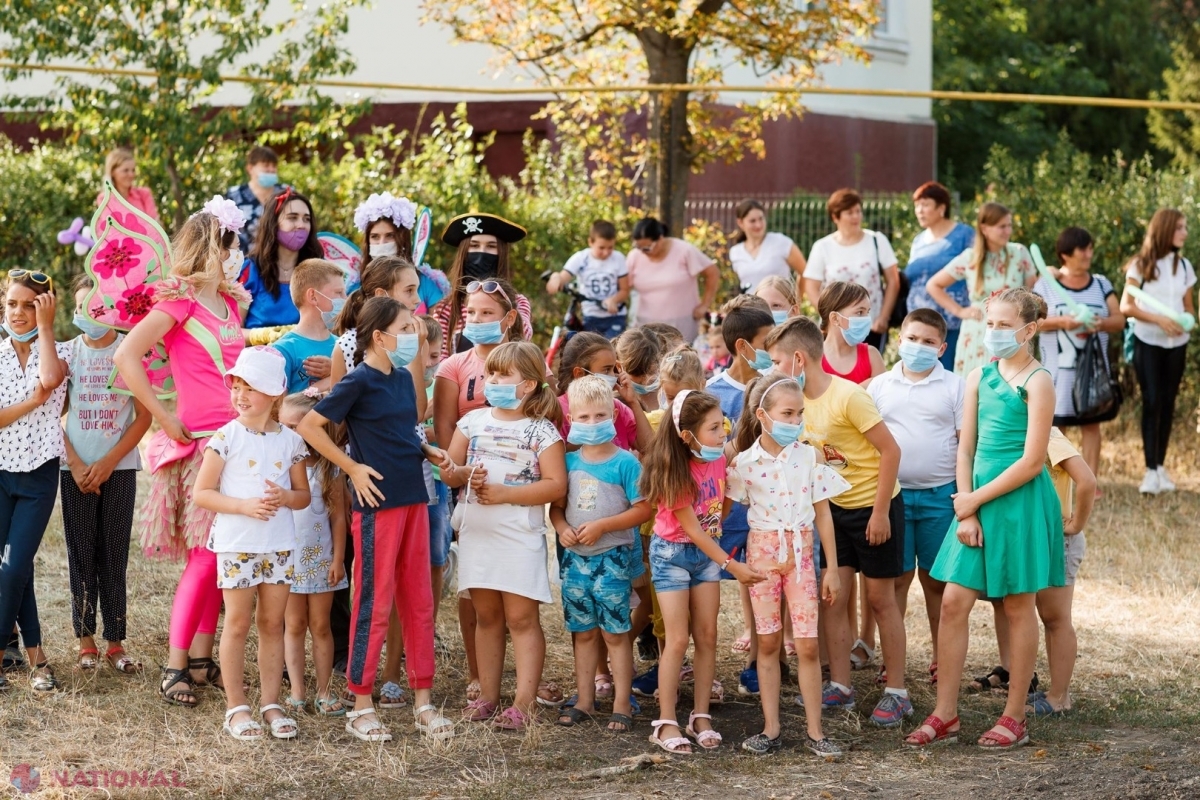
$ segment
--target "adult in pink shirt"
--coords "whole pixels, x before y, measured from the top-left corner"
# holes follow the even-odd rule
[[[116,148],[108,153],[105,163],[104,176],[111,181],[119,194],[131,205],[157,221],[159,216],[153,196],[148,188],[134,186],[136,175],[136,164],[133,152],[125,148]],[[102,191],[97,197],[97,206],[101,202],[103,195]]]
[[[655,322],[672,325],[680,331],[687,343],[693,341],[698,334],[697,320],[702,319],[715,300],[720,281],[719,270],[713,261],[688,242],[669,236],[666,226],[653,217],[647,217],[637,223],[633,230],[634,248],[626,258],[631,288],[638,294],[636,321],[638,325]],[[701,301],[697,279],[702,275],[704,279],[704,295]]]
[[[155,285],[153,306],[120,345],[113,359],[125,384],[162,427],[150,440],[146,455],[152,474],[150,490],[138,519],[142,546],[149,556],[188,558],[174,598],[169,633],[169,658],[159,692],[168,703],[190,707],[197,705],[196,685],[222,685],[212,653],[222,596],[217,586],[216,555],[205,546],[214,515],[193,505],[190,494],[202,459],[204,440],[236,416],[223,377],[244,347],[239,306],[248,304],[249,296],[236,280],[239,263],[223,264],[237,248],[241,217],[232,203],[224,200],[233,211],[216,216],[205,210],[189,218],[173,239],[172,278]],[[177,397],[174,414],[159,400],[143,364],[143,356],[162,340],[171,364]]]

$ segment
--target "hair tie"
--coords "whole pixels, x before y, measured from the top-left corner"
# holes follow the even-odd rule
[[[674,425],[678,433],[682,436],[682,430],[680,426],[680,418],[683,405],[686,398],[693,390],[684,389],[677,394],[672,405],[672,417]]]
[[[541,384],[541,388],[549,388],[549,386],[548,382],[544,382]]]

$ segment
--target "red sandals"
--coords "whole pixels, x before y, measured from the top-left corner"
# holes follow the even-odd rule
[[[939,744],[951,744],[957,742],[959,729],[949,730],[950,727],[959,723],[959,717],[955,717],[951,720],[945,722],[932,714],[923,721],[921,726],[905,739],[905,745],[919,748]],[[921,729],[927,726],[932,729],[935,735],[931,737],[928,733]]]
[[[1015,738],[1010,741],[993,730],[986,731],[977,743],[979,747],[991,750],[1007,750],[1014,749],[1029,743],[1028,728],[1026,721],[1019,722],[1007,716],[1001,716],[994,727],[1001,727],[1012,733]]]

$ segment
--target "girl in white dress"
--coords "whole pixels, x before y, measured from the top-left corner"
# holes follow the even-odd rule
[[[470,590],[477,617],[475,640],[482,694],[467,706],[468,719],[482,722],[496,717],[494,726],[507,730],[522,730],[529,724],[544,661],[545,642],[539,619],[539,605],[551,601],[547,564],[545,505],[566,495],[567,485],[564,447],[556,425],[561,410],[553,391],[545,381],[545,367],[539,347],[527,342],[505,342],[487,355],[484,394],[490,406],[469,412],[457,424],[449,450],[450,460],[463,466],[443,471],[443,481],[450,487],[467,486],[460,499],[458,588]],[[513,639],[518,687],[513,705],[497,716],[507,628]]]

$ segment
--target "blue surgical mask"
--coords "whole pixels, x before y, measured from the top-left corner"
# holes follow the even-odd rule
[[[1002,359],[1009,358],[1018,353],[1022,345],[1016,340],[1016,331],[1011,329],[997,329],[993,328],[986,331],[984,341],[985,348],[991,356]]]
[[[771,430],[767,432],[775,442],[782,447],[787,447],[797,441],[803,435],[804,429],[804,422],[796,423],[788,423],[775,420],[768,415],[767,417],[771,422]]]
[[[695,438],[694,434],[691,434],[693,442],[699,446],[699,452],[694,447],[690,451],[703,462],[712,462],[717,460],[724,455],[724,446],[711,446],[702,444]]]
[[[631,381],[631,384],[636,394],[641,395],[650,394],[659,390],[662,383],[656,378],[653,383],[647,384],[641,384]]]
[[[606,444],[614,439],[616,434],[615,425],[612,419],[596,423],[572,423],[567,438],[568,443],[582,446]]]
[[[276,186],[278,182],[278,175],[274,172],[261,172],[256,179],[260,187],[265,188],[272,188]]]
[[[755,349],[755,356],[753,360],[746,360],[750,367],[759,371],[770,370],[773,365],[769,354],[766,350]]]
[[[504,333],[500,320],[479,323],[475,322],[468,322],[463,326],[462,334],[475,345],[486,345],[497,344],[503,341]]]
[[[406,334],[389,334],[384,331],[385,335],[393,336],[396,340],[395,350],[386,351],[393,367],[399,369],[407,367],[418,354],[420,345],[418,333]]]
[[[797,382],[802,390],[804,389],[806,378],[806,373],[800,369],[799,373],[792,375]],[[793,373],[797,368],[796,357],[794,353],[793,356],[792,367]]]
[[[105,336],[110,329],[103,325],[97,323],[81,313],[76,313],[73,317],[73,324],[79,329],[88,337],[94,340],[97,340]]]
[[[615,389],[618,382],[618,377],[615,375],[600,373],[594,373],[587,370],[584,370],[588,375],[601,378],[603,380],[607,383],[610,389]]]
[[[517,397],[517,384],[498,384],[484,383],[484,396],[489,405],[495,408],[513,410],[520,407],[522,399]]]
[[[902,341],[898,348],[898,353],[905,367],[911,372],[922,373],[931,369],[937,364],[939,357],[936,348],[909,341]]]
[[[785,323],[789,318],[788,310],[772,310],[772,314],[774,321],[777,326]]]
[[[316,292],[323,298],[330,301],[332,307],[330,311],[321,311],[322,320],[328,330],[333,330],[336,326],[337,319],[346,303],[346,299],[342,298],[332,298],[328,297],[322,293]]]
[[[5,321],[3,328],[10,338],[17,342],[26,343],[30,342],[38,336],[38,329],[36,326],[29,331],[23,334],[18,334],[12,331],[9,325]]]
[[[841,333],[846,342],[851,346],[856,346],[865,342],[871,331],[872,319],[868,316],[858,316],[856,317],[845,317],[850,325],[847,329],[841,329]]]

